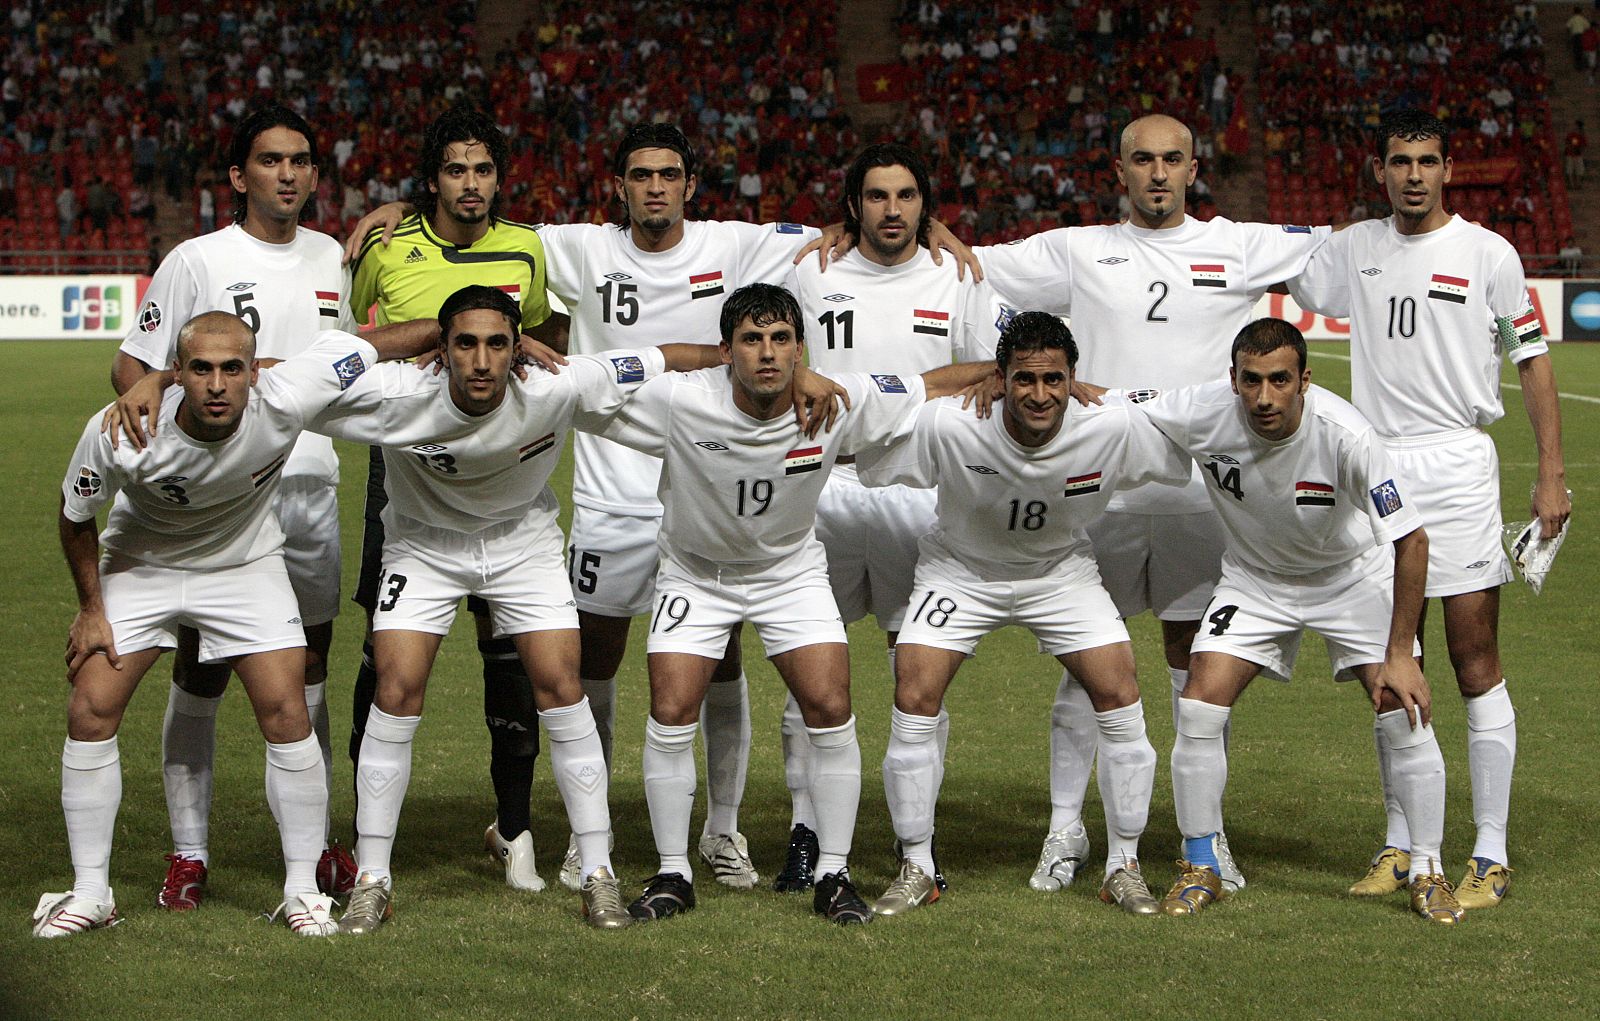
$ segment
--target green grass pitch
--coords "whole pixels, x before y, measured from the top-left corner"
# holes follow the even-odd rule
[[[159,730],[169,666],[158,664],[135,699],[121,732],[125,787],[111,872],[125,922],[116,929],[48,943],[30,937],[27,918],[39,894],[71,885],[58,785],[65,696],[61,651],[75,604],[54,531],[60,480],[82,422],[109,398],[110,343],[0,344],[4,546],[4,647],[0,677],[0,1018],[551,1017],[575,1018],[1066,1017],[1592,1017],[1600,990],[1593,961],[1600,931],[1589,884],[1600,883],[1594,584],[1600,573],[1600,346],[1557,347],[1568,472],[1576,509],[1572,536],[1541,598],[1518,582],[1506,589],[1500,635],[1519,716],[1520,750],[1510,833],[1516,885],[1503,907],[1436,929],[1409,914],[1402,897],[1361,902],[1344,895],[1383,836],[1369,713],[1357,687],[1331,683],[1319,641],[1308,639],[1294,684],[1256,683],[1235,712],[1227,827],[1249,887],[1196,920],[1129,918],[1097,901],[1098,861],[1070,890],[1051,897],[1026,888],[1046,822],[1047,713],[1060,670],[1016,629],[989,638],[951,688],[952,740],[939,817],[941,859],[953,887],[942,902],[909,918],[838,932],[811,915],[808,899],[722,889],[702,875],[699,909],[685,918],[620,933],[594,933],[580,923],[577,899],[553,882],[568,831],[545,764],[536,783],[535,832],[546,893],[511,892],[479,843],[492,813],[476,656],[464,627],[449,639],[433,679],[395,858],[398,915],[382,934],[366,940],[303,941],[258,919],[279,900],[278,840],[262,795],[263,749],[242,693],[235,685],[221,713],[210,897],[199,913],[167,916],[152,905],[169,846],[159,775]],[[862,738],[864,786],[852,871],[869,898],[890,880],[894,863],[880,776],[891,690],[881,636],[869,622],[852,629],[855,704]],[[755,740],[742,826],[765,878],[781,863],[789,815],[779,752],[780,683],[748,635]],[[618,869],[631,890],[655,867],[639,768],[646,685],[641,625],[619,679],[617,766],[611,793]],[[1131,622],[1159,773],[1142,860],[1157,892],[1171,882],[1178,840],[1171,804],[1169,688],[1151,619]],[[1428,624],[1437,726],[1450,772],[1446,856],[1458,880],[1472,840],[1463,719],[1435,611]],[[337,757],[333,797],[335,831],[349,840],[352,777],[342,751],[359,640],[357,611],[340,617],[330,684]],[[1533,465],[1530,431],[1516,390],[1506,390],[1508,415],[1497,427],[1507,519],[1525,516]],[[346,550],[358,550],[364,457],[346,451],[343,491]],[[1314,378],[1347,393],[1342,345],[1315,346]],[[1098,794],[1091,788],[1086,816],[1099,855],[1105,849]],[[355,558],[349,555],[344,588],[353,589]]]

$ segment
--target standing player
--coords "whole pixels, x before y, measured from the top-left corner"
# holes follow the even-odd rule
[[[1502,238],[1447,212],[1442,198],[1451,170],[1445,126],[1431,116],[1404,110],[1385,119],[1377,133],[1373,172],[1394,207],[1392,217],[1365,222],[1337,235],[1290,288],[1307,309],[1351,319],[1352,399],[1382,435],[1397,469],[1410,483],[1431,540],[1427,596],[1441,598],[1449,657],[1466,704],[1476,843],[1458,894],[1463,908],[1492,908],[1504,897],[1510,882],[1506,837],[1516,738],[1515,715],[1502,671],[1497,638],[1500,586],[1513,577],[1501,544],[1498,460],[1494,442],[1481,430],[1504,414],[1498,384],[1502,354],[1515,364],[1535,439],[1538,467],[1531,508],[1545,538],[1559,534],[1570,512],[1563,462],[1558,398],[1552,366],[1516,250]],[[1419,841],[1396,804],[1393,743],[1381,727],[1375,733],[1388,817],[1385,845],[1352,893],[1381,895],[1398,889]]]
[[[438,311],[443,376],[394,365],[372,375],[321,416],[315,427],[342,438],[381,443],[387,454],[386,536],[373,625],[378,683],[358,758],[358,879],[339,931],[356,935],[373,932],[392,914],[391,852],[411,768],[411,749],[432,664],[462,596],[477,595],[489,603],[495,635],[513,643],[532,683],[539,716],[551,739],[551,765],[582,857],[581,885],[585,918],[597,928],[619,928],[629,924],[608,854],[607,778],[596,724],[579,684],[577,620],[569,583],[562,569],[556,500],[546,484],[574,418],[591,428],[629,392],[665,365],[685,369],[714,363],[716,348],[691,345],[574,359],[560,375],[537,374],[517,386],[509,383],[520,323],[518,304],[498,289],[473,284],[452,294]]]
[[[348,282],[340,263],[340,247],[333,238],[298,225],[318,182],[316,138],[306,121],[284,106],[267,106],[244,117],[233,134],[229,173],[235,195],[233,226],[178,244],[157,269],[138,317],[115,358],[112,383],[121,394],[146,373],[173,363],[179,328],[204,311],[221,310],[239,315],[255,334],[257,356],[282,360],[303,351],[320,331],[333,328],[355,332],[348,310]],[[168,870],[156,903],[172,911],[198,907],[207,883],[209,816],[213,783],[216,716],[230,672],[227,663],[199,664],[196,630],[182,625],[162,732],[163,776],[173,841]],[[331,777],[330,732],[324,683],[339,595],[338,461],[328,438],[307,434],[301,438],[283,469],[276,512],[285,534],[284,555],[306,635],[305,701],[322,751],[324,776]],[[349,852],[335,843],[326,847],[317,871],[327,893],[347,892],[354,874]]]
[[[926,388],[922,376],[846,374],[842,382],[855,404],[839,426],[813,440],[803,437],[793,419],[791,388],[803,355],[804,322],[791,294],[774,285],[752,284],[733,292],[720,315],[722,368],[658,380],[639,389],[606,434],[664,459],[660,490],[665,511],[660,532],[661,563],[649,641],[651,712],[646,728],[643,776],[661,868],[629,910],[637,920],[663,918],[695,907],[687,832],[696,787],[693,745],[702,700],[731,630],[745,620],[754,624],[775,666],[799,704],[812,748],[810,784],[820,846],[813,905],[817,912],[840,924],[869,922],[871,912],[853,888],[847,867],[860,791],[860,752],[850,707],[847,644],[813,527],[818,496],[837,456],[903,435]],[[932,392],[980,379],[984,367],[958,366],[927,383]]]
[[[418,170],[417,211],[400,222],[392,247],[379,244],[379,232],[369,233],[354,263],[352,307],[363,321],[375,305],[377,324],[432,320],[448,295],[471,283],[501,288],[520,304],[524,328],[539,327],[551,315],[545,295],[545,251],[534,228],[499,218],[501,177],[510,157],[505,139],[490,117],[469,108],[455,108],[438,117],[425,132]],[[505,866],[508,885],[535,892],[545,886],[536,869],[529,810],[534,764],[538,751],[538,723],[532,690],[511,640],[492,635],[487,610],[473,602],[483,663],[485,722],[491,737],[490,773],[497,801],[496,819],[485,832],[486,847]],[[369,473],[361,577],[355,599],[371,616],[377,605],[383,543],[384,472],[381,451],[373,448]],[[377,679],[369,639],[356,685],[350,752],[356,762]]]
[[[989,306],[955,264],[935,264],[927,242],[935,199],[924,160],[907,146],[892,143],[870,145],[853,160],[844,181],[844,228],[852,249],[823,271],[810,259],[796,266],[788,283],[815,338],[807,353],[811,369],[824,374],[869,371],[925,372],[956,361],[985,362],[994,358],[993,326],[985,317]],[[917,540],[935,524],[934,492],[902,486],[868,489],[859,484],[853,457],[842,457],[829,477],[818,504],[816,531],[827,553],[829,581],[846,625],[872,613],[886,633],[892,674],[896,639],[906,610],[917,560]],[[782,893],[810,888],[818,847],[808,785],[808,743],[797,703],[791,697],[784,708],[783,733],[786,781],[793,801],[788,861],[773,886]],[[938,734],[941,756],[948,731],[948,716],[940,708]]]
[[[331,933],[331,898],[316,893],[315,870],[326,827],[327,783],[303,694],[305,634],[282,554],[283,538],[274,509],[284,466],[305,423],[363,374],[379,357],[372,344],[347,334],[330,332],[256,382],[254,333],[238,316],[214,310],[201,314],[178,331],[174,386],[153,412],[150,445],[114,447],[95,417],[85,429],[64,482],[59,532],[78,593],[79,611],[69,634],[67,658],[71,690],[62,767],[62,798],[76,878],[71,892],[42,896],[34,915],[36,936],[59,937],[116,923],[108,864],[122,785],[116,732],[135,687],[165,648],[174,648],[180,622],[199,631],[199,655],[204,662],[225,662],[241,676],[267,743],[266,796],[280,830],[286,866],[284,901],[276,914],[301,936]],[[95,512],[116,496],[105,532],[96,535]]]
[[[997,361],[1005,386],[1001,414],[982,420],[951,398],[923,405],[910,438],[886,452],[867,454],[860,474],[867,483],[938,487],[937,520],[923,538],[909,618],[899,634],[891,735],[883,767],[886,798],[904,854],[897,877],[873,908],[877,914],[900,916],[940,897],[932,851],[935,807],[945,766],[936,737],[944,692],[981,637],[1010,622],[1026,626],[1083,684],[1092,699],[1102,761],[1101,783],[1109,845],[1101,899],[1136,915],[1160,913],[1137,864],[1137,843],[1147,821],[1157,755],[1148,740],[1128,633],[1103,585],[1084,526],[1102,512],[1114,492],[1154,481],[1183,486],[1190,478],[1190,461],[1127,405],[1071,409],[1068,400],[1078,353],[1069,328],[1049,313],[1025,312],[1011,319],[1000,336]]]
[[[1360,678],[1394,753],[1395,789],[1419,847],[1409,877],[1413,909],[1432,922],[1450,924],[1462,915],[1439,869],[1445,790],[1443,759],[1429,723],[1431,698],[1414,655],[1427,572],[1428,539],[1374,428],[1350,404],[1311,382],[1301,333],[1282,320],[1262,319],[1247,325],[1233,341],[1231,380],[1176,390],[1139,406],[1159,429],[1204,468],[1208,494],[1229,536],[1221,573],[1192,651],[1194,667],[1182,694],[1171,763],[1177,819],[1185,847],[1180,876],[1162,902],[1167,914],[1192,916],[1225,894],[1217,848],[1227,767],[1223,736],[1233,703],[1261,671],[1286,682],[1292,675],[1302,630],[1311,629],[1323,636],[1336,679]]]
[[[1199,173],[1190,130],[1172,117],[1153,115],[1136,119],[1123,130],[1116,170],[1131,202],[1129,221],[1117,225],[1053,229],[1014,243],[980,250],[987,281],[1007,305],[1069,316],[1083,355],[1077,377],[1106,387],[1182,386],[1223,377],[1228,367],[1228,341],[1252,318],[1256,301],[1265,290],[1298,274],[1330,229],[1197,220],[1186,215],[1186,190]],[[1125,618],[1151,609],[1161,623],[1175,716],[1178,696],[1187,680],[1189,648],[1218,572],[1224,536],[1197,475],[1188,488],[1119,494],[1089,531],[1107,588]],[[1080,817],[1096,741],[1090,699],[1066,671],[1052,712],[1051,819],[1041,858],[1029,884],[1036,890],[1058,890],[1069,884],[1090,847]],[[1231,890],[1244,884],[1222,837],[1223,877]]]

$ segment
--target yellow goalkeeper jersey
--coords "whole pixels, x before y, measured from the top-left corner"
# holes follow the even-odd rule
[[[351,304],[356,319],[363,324],[380,325],[435,317],[446,297],[470,283],[495,287],[509,293],[521,305],[523,331],[542,323],[551,313],[546,292],[546,265],[543,244],[533,226],[495,218],[484,236],[471,246],[459,247],[437,237],[424,216],[414,213],[401,221],[388,248],[381,243],[381,228],[370,232],[354,265]]]

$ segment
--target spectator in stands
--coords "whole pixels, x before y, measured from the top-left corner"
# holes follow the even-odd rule
[[[1574,4],[1571,17],[1567,20],[1566,25],[1569,36],[1569,44],[1575,69],[1583,69],[1583,53],[1581,43],[1582,36],[1592,26],[1590,21],[1584,15],[1580,7]]]
[[[111,189],[107,187],[104,178],[96,174],[87,190],[85,206],[90,221],[94,229],[103,232],[109,227],[111,218],[115,211],[116,201]]]
[[[1564,143],[1564,169],[1566,181],[1569,188],[1577,188],[1583,184],[1586,171],[1584,153],[1587,141],[1582,119],[1575,121],[1573,129],[1566,135]]]
[[[62,244],[65,245],[76,226],[79,216],[79,209],[76,194],[71,184],[70,175],[64,175],[64,183],[57,195],[55,201],[58,214],[59,231]]]
[[[209,234],[215,230],[215,196],[209,184],[203,184],[198,188],[197,209],[200,233]]]
[[[1563,243],[1558,253],[1563,274],[1574,278],[1580,275],[1584,252],[1570,234]]]

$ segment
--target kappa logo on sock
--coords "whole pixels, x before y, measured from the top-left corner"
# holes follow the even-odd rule
[[[359,772],[367,793],[374,796],[382,794],[398,777],[398,771],[379,767],[362,767]]]
[[[586,794],[595,792],[605,776],[604,771],[591,764],[586,764],[574,771],[571,775],[574,780]]]

